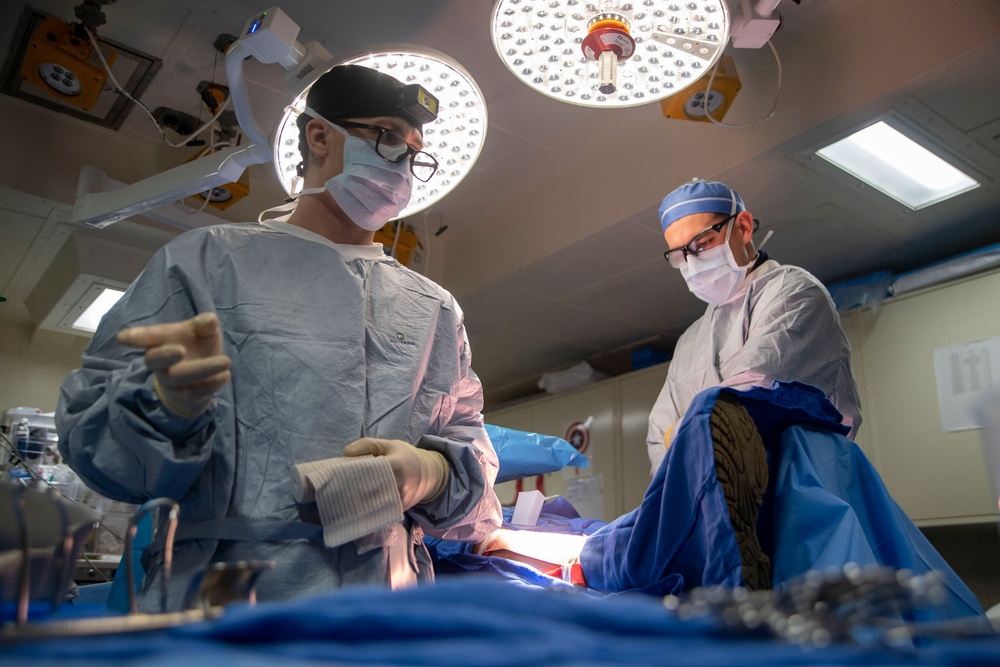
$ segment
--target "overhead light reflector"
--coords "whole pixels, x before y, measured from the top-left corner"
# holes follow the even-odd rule
[[[874,124],[817,151],[817,155],[912,209],[918,210],[979,187],[980,183],[883,121]]]
[[[583,106],[606,108],[634,106],[653,102],[677,93],[698,81],[719,59],[728,41],[730,24],[726,3],[722,0],[497,0],[493,13],[491,30],[494,47],[503,62],[517,78],[536,91],[560,101]]]
[[[427,183],[414,179],[410,202],[396,219],[406,218],[433,205],[454,188],[471,170],[482,149],[487,127],[487,114],[485,100],[475,81],[461,66],[442,54],[413,52],[408,50],[388,50],[360,56],[340,63],[364,66],[390,75],[405,84],[419,83],[439,99],[439,118],[423,127],[424,151],[438,159],[439,169]],[[295,121],[305,106],[308,87],[287,108],[279,124],[274,149],[274,161],[279,180],[287,193],[294,194],[303,187],[295,169],[302,160],[298,148],[299,130]]]

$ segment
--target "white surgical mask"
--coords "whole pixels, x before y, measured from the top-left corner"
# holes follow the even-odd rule
[[[327,121],[328,126],[345,135],[343,167],[342,172],[327,181],[324,188],[309,188],[300,192],[299,196],[327,192],[355,224],[368,231],[376,231],[401,212],[409,202],[412,186],[412,177],[408,159],[397,163],[388,162],[376,153],[374,141],[351,135],[341,128]]]
[[[735,220],[729,224],[724,242],[716,247],[705,250],[697,255],[688,255],[685,262],[679,269],[690,291],[698,298],[712,305],[717,305],[727,302],[737,293],[744,278],[748,272],[750,264],[745,267],[738,266],[729,243],[730,234],[735,224]]]

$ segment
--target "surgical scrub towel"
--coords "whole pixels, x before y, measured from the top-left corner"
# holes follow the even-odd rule
[[[767,449],[770,481],[756,526],[764,549],[772,558],[774,586],[813,569],[852,563],[907,569],[918,575],[935,569],[942,575],[949,597],[941,606],[918,610],[907,620],[928,621],[984,614],[978,601],[891,497],[873,466],[854,442],[844,437],[848,428],[840,424],[840,414],[818,389],[798,383],[774,383],[770,389],[754,388],[744,391],[722,388],[709,389],[696,396],[680,426],[677,438],[653,479],[640,506],[592,534],[582,550],[581,563],[589,587],[607,592],[635,591],[657,595],[674,594],[700,586],[721,585],[733,587],[742,585],[741,560],[716,472],[708,417],[721,391],[735,396],[751,415]]]
[[[364,456],[351,458],[344,457],[320,460],[294,466],[293,496],[298,503],[315,502],[323,529],[324,544],[332,549],[403,521],[403,510],[391,465],[385,457]]]

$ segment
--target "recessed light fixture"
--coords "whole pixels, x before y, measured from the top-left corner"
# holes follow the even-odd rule
[[[979,187],[981,183],[883,121],[879,121],[845,138],[816,151],[817,155],[913,210],[919,210]]]
[[[414,179],[410,202],[396,219],[406,218],[433,205],[454,188],[471,170],[482,149],[487,129],[487,112],[483,95],[474,80],[461,66],[442,54],[404,50],[387,50],[368,54],[339,63],[365,66],[390,75],[405,84],[419,83],[438,98],[440,110],[437,120],[423,127],[424,151],[434,156],[441,166],[427,183]],[[302,188],[296,169],[301,159],[298,147],[299,130],[295,121],[305,106],[308,87],[287,108],[279,124],[274,149],[274,162],[279,180],[287,193],[293,194]]]
[[[73,321],[72,327],[89,332],[95,332],[102,318],[110,309],[123,295],[125,291],[104,287],[102,287],[94,300],[87,306],[82,314]]]

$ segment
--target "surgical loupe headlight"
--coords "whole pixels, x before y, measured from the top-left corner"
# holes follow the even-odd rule
[[[408,217],[433,205],[458,185],[469,172],[481,152],[487,129],[487,111],[482,93],[470,74],[448,57],[432,51],[419,51],[400,48],[368,53],[336,64],[365,66],[390,75],[404,84],[399,97],[400,110],[423,122],[424,151],[434,156],[440,165],[434,176],[426,183],[414,180],[410,201],[396,219]],[[279,181],[290,196],[296,193],[303,187],[296,168],[302,159],[298,149],[299,131],[296,120],[304,109],[309,88],[305,87],[286,109],[279,123],[274,144],[274,162]],[[332,65],[317,74],[315,78],[332,69]]]
[[[400,114],[415,120],[417,125],[423,125],[437,120],[439,105],[439,100],[422,86],[418,84],[410,84],[399,90],[399,100],[397,104]]]

